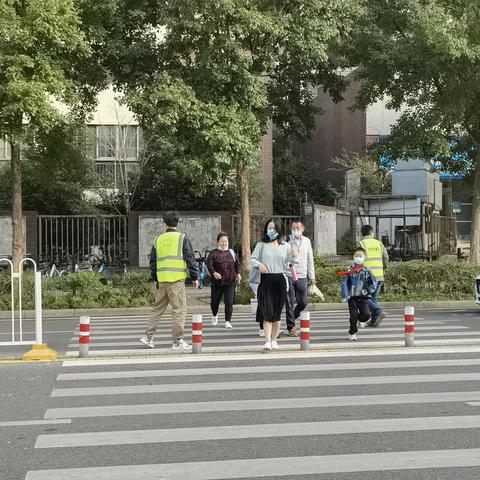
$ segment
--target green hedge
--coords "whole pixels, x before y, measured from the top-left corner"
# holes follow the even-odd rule
[[[111,282],[106,282],[103,275],[95,272],[74,274],[57,278],[42,278],[43,307],[47,309],[144,307],[152,305],[154,292],[147,271],[113,275]],[[434,262],[415,261],[404,263],[392,263],[386,272],[385,292],[382,296],[382,301],[425,300],[474,300],[475,277],[480,273],[480,267],[464,262],[441,260]],[[315,257],[317,284],[324,295],[326,302],[340,302],[340,277],[334,274],[347,266],[330,266],[322,257]],[[10,310],[10,276],[3,271],[0,275],[0,310]],[[32,309],[34,305],[33,274],[26,272],[23,279],[23,300],[25,309]],[[243,279],[236,296],[237,303],[248,304],[253,295],[248,285],[248,273],[244,270]]]

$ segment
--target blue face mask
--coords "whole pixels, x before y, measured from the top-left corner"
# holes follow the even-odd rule
[[[353,260],[356,265],[362,265],[364,263],[365,259],[364,257],[354,257]]]
[[[302,236],[302,232],[298,230],[292,230],[292,236],[297,239],[301,237]]]
[[[269,240],[273,240],[277,239],[278,235],[278,232],[275,230],[268,230],[267,232],[267,236],[271,239]]]

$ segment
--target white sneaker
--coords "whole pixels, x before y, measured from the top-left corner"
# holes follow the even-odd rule
[[[271,349],[274,350],[279,350],[279,346],[276,340],[275,340],[271,342]]]
[[[265,337],[265,333],[263,329],[259,329],[259,330],[258,332],[260,337]]]
[[[278,338],[284,335],[285,334],[285,330],[279,330],[277,337]]]
[[[192,350],[192,346],[187,343],[182,339],[181,338],[178,342],[174,342],[172,345],[172,350],[177,351],[190,351]]]
[[[265,351],[271,351],[272,349],[272,343],[269,341],[268,341],[264,344],[263,349]]]
[[[225,328],[228,329],[232,329],[233,327],[231,323],[227,321],[225,323]]]
[[[212,325],[216,326],[218,323],[218,315],[212,315],[212,321],[211,319]]]
[[[347,340],[350,341],[357,341],[358,339],[356,334],[350,335],[352,334],[348,334],[347,336]]]
[[[362,328],[366,328],[366,324],[367,323],[363,322],[358,321],[357,324],[357,328],[364,329]]]
[[[145,334],[139,341],[146,346],[153,349],[155,346],[153,341],[153,337],[149,339]]]

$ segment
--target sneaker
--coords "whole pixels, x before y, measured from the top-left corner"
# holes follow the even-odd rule
[[[232,329],[233,327],[231,323],[227,321],[225,323],[225,328],[228,329]]]
[[[271,349],[274,350],[279,350],[279,346],[276,340],[275,340],[271,342]]]
[[[264,344],[263,349],[265,351],[271,351],[272,349],[272,343],[269,341],[268,341]]]
[[[294,337],[297,337],[298,335],[298,329],[297,331],[296,327],[293,327],[290,331],[289,329],[288,336]]]
[[[258,333],[260,337],[265,337],[265,333],[263,329],[259,329]]]
[[[153,341],[153,337],[149,339],[147,336],[148,335],[144,335],[139,341],[146,346],[153,349],[155,346]]]
[[[213,326],[216,326],[218,323],[218,315],[212,315],[212,319],[211,321]]]
[[[366,327],[366,323],[364,322],[362,322],[358,321],[357,324],[357,328],[361,328],[362,329]]]
[[[358,339],[356,334],[350,335],[352,334],[348,334],[347,336],[347,340],[350,341],[357,341]]]
[[[192,346],[190,345],[182,339],[181,339],[177,342],[173,342],[172,346],[172,350],[177,351],[190,351],[192,350]]]
[[[386,315],[382,312],[381,314],[376,317],[375,322],[372,322],[372,327],[379,327]]]
[[[371,319],[370,320],[366,322],[366,326],[369,327],[374,327],[375,325],[375,323],[377,319],[377,317],[372,315]]]
[[[277,333],[277,338],[278,338],[284,335],[285,334],[285,330],[279,330],[278,335]]]

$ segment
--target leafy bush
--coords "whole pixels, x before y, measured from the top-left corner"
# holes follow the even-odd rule
[[[63,277],[42,279],[43,308],[47,309],[148,307],[153,304],[154,290],[146,272],[140,271],[112,275],[111,282],[105,282],[105,276],[96,272],[88,272],[73,274]],[[480,268],[467,262],[459,262],[455,260],[441,260],[434,262],[415,261],[403,263],[391,263],[386,272],[384,293],[381,297],[382,301],[465,300],[473,299],[475,279],[480,272]],[[329,265],[323,257],[315,256],[317,285],[324,295],[326,302],[339,302],[341,278],[334,273],[345,269],[348,265]],[[22,291],[23,309],[34,309],[34,285],[32,272],[25,272],[23,276]],[[9,310],[11,305],[10,282],[10,275],[5,271],[0,273],[0,310]],[[249,304],[254,295],[248,284],[248,272],[244,270],[241,283],[237,289],[236,304]],[[312,302],[320,300],[311,298]],[[15,291],[16,299],[19,293]]]

